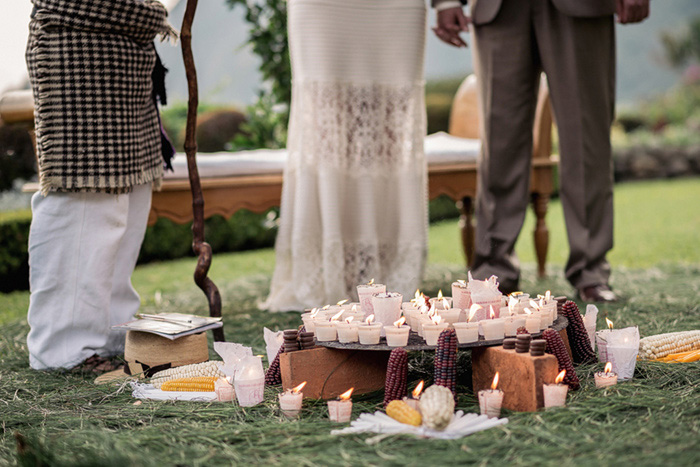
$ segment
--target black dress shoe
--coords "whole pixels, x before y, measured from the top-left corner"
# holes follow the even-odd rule
[[[618,298],[614,292],[605,283],[586,287],[578,289],[579,297],[586,302],[614,302],[618,301]]]

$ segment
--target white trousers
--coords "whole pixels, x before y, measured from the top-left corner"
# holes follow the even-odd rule
[[[124,352],[124,333],[110,330],[110,326],[128,321],[139,310],[140,300],[130,281],[144,237],[151,200],[151,184],[136,186],[130,194],[117,195],[101,193],[51,193],[46,196],[36,193],[32,199],[33,216],[29,235],[30,299],[28,318],[30,330],[27,340],[31,367],[35,369],[72,368],[92,355],[111,356]]]

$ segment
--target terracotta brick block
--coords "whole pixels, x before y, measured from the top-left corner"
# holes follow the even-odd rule
[[[519,354],[512,350],[506,350],[500,347],[474,348],[472,352],[473,386],[475,395],[480,390],[490,388],[495,373],[499,372],[499,389],[504,390],[503,408],[516,411],[528,412],[535,411],[544,406],[543,391],[543,383],[553,383],[558,372],[558,363],[556,358],[549,354],[539,357],[533,357],[528,353]]]
[[[320,399],[332,399],[354,386],[354,394],[361,394],[379,390],[384,388],[388,360],[390,352],[378,351],[332,349],[323,347],[317,347],[312,349],[280,354],[280,364],[282,380],[282,388],[289,389],[307,380],[307,385],[303,391],[305,397]]]

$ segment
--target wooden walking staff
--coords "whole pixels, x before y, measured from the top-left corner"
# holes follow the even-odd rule
[[[218,288],[207,275],[212,259],[212,250],[210,245],[204,241],[204,202],[196,160],[197,146],[195,138],[198,101],[198,89],[196,71],[191,45],[192,32],[191,31],[198,0],[188,0],[182,24],[180,39],[188,86],[188,105],[186,129],[184,148],[186,153],[189,177],[192,196],[193,214],[193,250],[198,255],[198,259],[194,275],[195,282],[207,297],[211,317],[221,317],[221,298]],[[213,330],[214,341],[224,341],[223,327]]]

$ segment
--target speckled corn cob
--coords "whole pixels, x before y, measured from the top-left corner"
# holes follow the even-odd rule
[[[271,386],[280,385],[282,382],[281,376],[280,361],[280,355],[284,352],[284,348],[285,347],[281,346],[276,356],[268,368],[265,374],[265,385]]]
[[[394,400],[400,400],[407,395],[408,354],[404,348],[396,348],[391,351],[388,363],[385,385],[384,407]]]
[[[434,362],[434,384],[446,387],[451,390],[454,397],[456,398],[456,370],[457,348],[457,339],[455,329],[445,329],[439,336],[437,348]]]
[[[597,362],[596,354],[591,347],[590,340],[577,305],[572,301],[566,301],[562,308],[562,313],[568,320],[567,333],[572,352],[573,360],[575,364]]]
[[[565,369],[566,373],[563,382],[568,385],[571,390],[579,389],[580,383],[575,371],[574,367],[565,345],[558,332],[550,328],[543,332],[543,337],[547,342],[547,353],[553,354],[557,358],[560,372]]]

